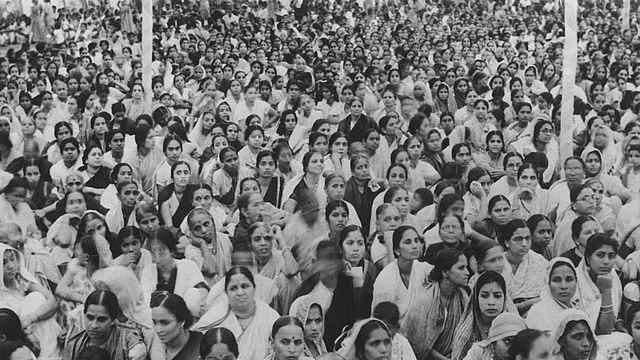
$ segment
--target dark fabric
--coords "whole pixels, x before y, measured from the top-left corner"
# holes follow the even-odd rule
[[[477,231],[479,233],[496,241],[498,241],[499,236],[501,231],[496,225],[490,218],[486,218],[472,225],[473,230]]]
[[[232,242],[234,252],[249,252],[250,248],[248,238],[248,231],[250,226],[245,220],[241,220],[235,228],[233,237]]]
[[[58,200],[58,197],[51,192],[55,189],[55,185],[49,182],[40,181],[34,190],[32,195],[30,199],[26,199],[26,201],[30,206],[32,210],[36,210],[41,209],[53,203]]]
[[[109,210],[100,205],[99,201],[94,198],[90,195],[84,194],[87,210],[94,210],[99,212],[100,214],[105,215]],[[56,203],[55,210],[49,213],[46,217],[53,223],[57,218],[66,213],[65,203],[61,200]]]
[[[170,275],[169,279],[165,279],[162,275],[161,271],[158,270],[157,275],[157,282],[156,291],[166,291],[170,293],[173,293],[175,289],[177,274],[177,267],[174,267]]]
[[[359,188],[353,176],[347,181],[346,186],[344,200],[352,204],[355,208],[361,222],[364,233],[368,235],[370,230],[369,228],[372,212],[372,206],[375,198],[383,189],[374,192],[369,188],[368,183],[365,184],[363,193],[360,193]]]
[[[41,173],[41,181],[53,182],[50,175],[50,169],[52,165],[46,158],[40,158],[35,162],[37,163]],[[15,176],[21,176],[22,172],[25,161],[25,157],[20,157],[13,160],[7,167],[4,171],[11,173]]]
[[[170,360],[195,360],[199,358],[199,352],[200,342],[202,337],[202,333],[190,331],[189,334],[189,339],[187,343],[177,355]]]
[[[370,317],[372,313],[373,289],[374,283],[378,273],[377,267],[368,260],[362,259],[359,264],[359,266],[364,267],[364,282],[362,288],[354,288],[355,295],[356,313],[357,319],[365,319]]]
[[[179,228],[181,224],[188,214],[193,208],[193,206],[190,200],[192,196],[194,185],[187,185],[187,186],[180,200],[179,206],[176,210],[172,217],[172,224],[166,224],[172,226],[176,228]],[[163,203],[170,199],[175,192],[175,188],[173,182],[167,186],[159,193],[158,198],[158,209],[161,209]],[[161,225],[165,225],[161,216],[159,220]]]
[[[356,142],[364,142],[364,135],[365,131],[371,128],[377,129],[379,133],[380,132],[379,128],[375,121],[365,115],[361,115],[359,119],[356,122],[352,129],[351,124],[352,115],[350,115],[340,122],[338,127],[338,131],[343,132],[347,137],[349,144]]]
[[[110,185],[110,179],[111,169],[105,167],[101,167],[95,175],[85,183],[85,186],[98,189],[104,189]],[[79,170],[84,172],[84,167]]]
[[[432,265],[435,265],[435,260],[438,254],[445,249],[444,243],[436,243],[431,245],[427,248],[425,252],[424,261]],[[467,244],[460,242],[456,248],[456,250],[463,252],[467,248]]]
[[[303,205],[304,205],[300,200],[301,196],[301,192],[306,189],[308,189],[308,186],[305,181],[303,177],[301,180],[295,188],[290,196],[290,198],[296,201],[297,202],[296,206],[294,210],[294,213],[299,211],[302,210]]]
[[[577,255],[574,248],[571,249],[561,254],[560,257],[566,258],[570,260],[574,265],[577,268],[580,263],[582,259],[582,258]]]
[[[278,176],[274,176],[271,181],[267,190],[264,197],[264,201],[271,204],[277,208],[281,208],[282,197],[285,184],[284,179]]]
[[[425,161],[434,167],[435,170],[441,175],[442,175],[442,170],[445,162],[442,153],[436,153],[438,154],[428,155],[427,154],[424,158],[424,162]]]
[[[324,340],[329,352],[334,351],[334,342],[341,334],[345,326],[352,326],[355,321],[357,316],[355,298],[355,294],[351,278],[342,272],[339,276],[330,307],[327,311],[325,318],[325,327]]]

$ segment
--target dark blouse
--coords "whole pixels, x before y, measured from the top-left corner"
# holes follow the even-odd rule
[[[281,207],[284,185],[285,187],[285,181],[282,177],[278,176],[274,176],[271,181],[267,190],[264,197],[264,201],[269,203],[273,205],[277,208]]]
[[[175,212],[172,216],[172,224],[165,224],[167,225],[171,225],[176,228],[179,228],[182,222],[193,208],[193,206],[190,200],[195,185],[187,185],[187,186],[182,196],[178,207]],[[173,183],[172,183],[161,190],[158,196],[158,209],[161,209],[162,204],[170,199],[173,195],[175,191],[175,188]],[[163,220],[164,219],[160,218],[160,224],[165,225]]]
[[[199,359],[199,355],[200,355],[199,351],[200,343],[202,337],[202,333],[198,332],[189,331],[189,339],[187,343],[177,355],[170,360],[194,360]]]
[[[85,183],[85,186],[98,189],[104,189],[110,185],[110,179],[111,169],[103,166],[98,171],[94,176]],[[82,167],[78,170],[85,171],[87,167]]]

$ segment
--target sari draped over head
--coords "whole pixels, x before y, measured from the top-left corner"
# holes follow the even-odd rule
[[[585,321],[588,325],[591,336],[594,340],[588,360],[595,360],[598,355],[598,346],[596,341],[596,337],[594,329],[587,315],[583,311],[576,309],[565,309],[560,312],[555,322],[553,330],[551,334],[551,338],[553,346],[553,356],[558,360],[564,360],[564,358],[559,340],[563,335],[569,323],[576,321]]]
[[[456,329],[456,336],[453,343],[451,359],[462,359],[474,343],[482,340],[486,340],[488,336],[488,330],[483,330],[481,323],[481,312],[478,299],[480,288],[481,278],[490,274],[497,276],[503,276],[491,271],[483,273],[473,287],[470,299],[466,306],[461,320]],[[504,303],[502,312],[511,312],[517,314],[517,310],[508,293],[505,290]]]
[[[284,204],[292,195],[296,189],[300,182],[304,181],[305,173],[303,173],[295,176],[286,182],[283,192],[282,201],[281,203]],[[315,188],[309,187],[310,190],[316,195],[319,205],[320,209],[324,209],[326,205],[326,193],[324,189],[325,185],[324,176],[320,176],[319,180]]]
[[[213,135],[210,130],[209,133],[205,135],[203,129],[203,120],[205,113],[203,113],[198,120],[194,126],[192,130],[188,135],[188,139],[193,143],[197,144],[199,151],[202,152],[206,148],[212,146]]]
[[[470,130],[470,140],[476,153],[486,153],[486,135],[491,131],[496,130],[495,126],[485,120],[485,123],[483,124],[479,121],[475,115],[463,125]]]
[[[474,344],[464,358],[464,360],[493,360],[494,358],[495,347],[493,345],[499,340],[505,340],[516,335],[521,331],[527,329],[527,325],[524,320],[519,315],[511,313],[502,313],[496,317],[489,331],[489,336],[486,340],[480,341]]]
[[[148,304],[144,302],[144,297],[140,283],[131,269],[121,266],[111,266],[95,274],[93,279],[97,286],[103,284],[107,286],[110,291],[116,294],[121,311],[128,318],[139,324],[149,328],[153,328],[153,323],[151,319],[151,309]]]
[[[600,150],[602,154],[601,161],[602,159],[601,172],[603,174],[613,175],[619,170],[618,166],[621,162],[623,157],[621,146],[617,144],[611,130],[605,126],[601,126],[594,131],[604,131],[608,139],[606,147],[604,149]],[[594,145],[594,140],[592,139],[582,152],[590,153],[593,149],[597,149]]]
[[[44,295],[38,292],[28,292],[32,284],[39,284],[36,278],[27,270],[24,256],[19,251],[12,247],[0,242],[0,258],[4,257],[5,252],[9,251],[14,253],[18,260],[19,268],[13,277],[13,281],[15,285],[16,289],[8,289],[4,281],[4,267],[0,267],[0,308],[8,308],[15,312],[18,316],[22,318],[33,313],[37,310],[47,301]],[[36,338],[40,341],[41,353],[42,358],[54,357],[58,355],[57,346],[57,337],[61,330],[61,328],[53,316],[48,319],[39,321],[33,324],[28,327]]]
[[[523,258],[514,275],[511,265],[505,260],[505,270],[503,273],[506,281],[509,285],[507,290],[511,299],[522,299],[524,300],[539,297],[544,286],[543,282],[545,271],[549,262],[541,255],[531,250]]]
[[[577,268],[577,283],[578,287],[574,298],[578,298],[583,305],[582,310],[589,316],[591,326],[595,328],[600,311],[602,302],[602,295],[600,291],[589,275],[589,269],[584,257]],[[617,318],[619,312],[623,294],[621,282],[614,269],[612,269],[610,275],[613,281],[611,292],[614,314]]]
[[[174,260],[177,271],[176,273],[175,286],[173,293],[186,299],[189,291],[195,288],[198,284],[206,282],[198,266],[193,261],[186,259],[181,260]],[[156,264],[154,263],[148,265],[143,269],[140,282],[144,296],[144,303],[149,304],[151,300],[151,294],[157,289],[158,281],[158,269]]]
[[[234,335],[237,341],[240,353],[238,358],[249,360],[264,360],[269,353],[269,339],[274,322],[281,316],[266,304],[258,299],[255,299],[255,313],[249,324],[243,329],[238,319],[230,306],[228,300],[214,307],[203,315],[197,323],[192,327],[191,331],[205,332],[210,329],[217,327],[224,327],[230,330]]]
[[[468,81],[464,78],[459,78],[454,82],[453,87],[454,96],[458,109],[460,109],[466,106],[466,100],[467,94],[469,93],[469,89],[468,87],[467,92],[462,92],[458,91],[458,84],[463,81]]]
[[[391,334],[388,328],[384,322],[375,318],[368,318],[355,322],[352,328],[344,332],[336,341],[336,348],[339,349],[334,352],[340,357],[345,360],[358,360],[359,358],[358,353],[356,355],[355,342],[364,326],[371,322],[377,322],[382,329],[386,330],[391,339]]]
[[[289,310],[289,315],[298,318],[305,326],[310,312],[311,306],[316,305],[320,307],[321,315],[323,318],[323,325],[320,336],[320,339],[316,341],[306,340],[305,338],[305,346],[303,350],[303,356],[314,358],[325,354],[328,352],[322,337],[324,333],[324,312],[322,309],[322,305],[315,299],[308,295],[304,295],[295,300],[292,304]],[[312,345],[314,349],[311,348]]]
[[[0,218],[0,223],[9,222],[13,222],[19,225],[22,231],[23,236],[27,236],[31,231],[37,229],[34,213],[26,202],[20,202],[16,210],[6,199],[6,194],[0,194],[0,214],[3,214]]]
[[[427,84],[424,82],[419,80],[415,82],[413,87],[415,92],[415,87],[419,87],[423,90],[424,96],[424,97],[421,101],[421,103],[426,103],[430,105],[434,104],[433,103],[433,99],[432,95],[431,90]],[[458,107],[462,107],[459,104]]]
[[[379,274],[374,284],[373,294],[372,309],[382,302],[388,301],[397,305],[399,309],[399,322],[402,328],[407,318],[408,314],[414,303],[424,302],[427,294],[428,280],[429,274],[433,267],[430,263],[414,261],[413,260],[408,288],[404,284],[400,272],[397,259],[385,267]]]
[[[299,276],[296,276],[289,278],[282,272],[284,267],[284,259],[282,253],[282,251],[274,249],[268,262],[258,271],[258,265],[256,257],[252,254],[253,265],[251,269],[253,273],[257,273],[269,279],[274,280],[277,293],[277,301],[274,305],[276,310],[285,310],[290,306],[290,302],[293,297],[295,291],[301,282]]]
[[[115,206],[108,211],[105,217],[105,220],[110,231],[111,231],[117,234],[120,230],[126,226],[131,226],[138,227],[137,220],[136,222],[135,208],[131,213],[129,217],[125,223],[124,213],[122,209],[122,205],[120,203],[116,206]]]
[[[456,101],[452,92],[450,88],[445,83],[441,83],[437,88],[436,93],[433,95],[434,99],[434,113],[441,113],[447,111],[453,113],[457,111],[458,107]],[[449,91],[449,97],[445,100],[440,99],[439,95],[439,91],[445,87]]]
[[[463,288],[458,288],[451,299],[443,298],[439,282],[432,282],[427,286],[424,300],[411,303],[402,331],[410,342],[417,359],[425,359],[431,350],[436,350],[445,357],[449,357],[456,329],[469,298]]]

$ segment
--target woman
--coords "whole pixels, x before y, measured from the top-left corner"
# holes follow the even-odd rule
[[[226,147],[220,151],[220,159],[223,165],[222,168],[218,169],[213,172],[213,176],[205,182],[211,185],[213,192],[213,196],[218,206],[222,207],[230,216],[234,207],[236,193],[238,184],[244,177],[251,177],[251,171],[240,167],[237,150],[232,147]]]
[[[440,83],[437,88],[435,97],[434,106],[434,111],[436,115],[440,115],[444,112],[448,112],[455,113],[458,109],[454,96],[450,92],[449,86],[444,83]]]
[[[55,164],[62,159],[62,152],[60,147],[62,140],[73,136],[73,132],[71,124],[65,121],[61,121],[56,123],[54,127],[54,131],[56,138],[55,140],[49,143],[45,147],[41,147],[43,154],[46,154],[47,159],[51,164]],[[36,134],[40,132],[36,129],[35,129]]]
[[[286,183],[283,193],[283,209],[290,213],[294,213],[298,211],[302,208],[301,197],[301,192],[305,189],[310,190],[317,198],[320,208],[323,208],[325,204],[324,187],[324,178],[322,174],[324,167],[324,159],[320,153],[313,151],[309,151],[304,157],[302,162],[304,173],[294,177]]]
[[[109,176],[110,183],[105,189],[100,199],[100,205],[110,210],[116,206],[120,205],[120,201],[118,197],[117,185],[125,180],[132,181],[133,171],[130,165],[125,163],[118,163],[111,172]]]
[[[20,315],[21,328],[31,331],[40,344],[41,351],[40,355],[44,357],[57,356],[57,334],[61,331],[60,327],[53,317],[57,309],[57,303],[52,293],[38,282],[36,278],[26,269],[25,261],[22,253],[10,246],[0,243],[0,251],[3,261],[3,266],[0,272],[0,304]]]
[[[59,189],[64,189],[63,182],[71,173],[79,171],[79,170],[82,165],[82,159],[80,156],[80,146],[78,142],[75,138],[70,137],[62,140],[59,145],[62,153],[62,159],[53,165],[50,170],[52,181]]]
[[[200,347],[199,349],[200,359],[208,359],[215,358],[219,359],[236,360],[238,359],[239,353],[238,345],[234,335],[230,330],[222,327],[218,327],[209,330],[203,335],[200,341]]]
[[[585,313],[579,310],[571,309],[567,309],[559,314],[559,320],[553,330],[551,336],[554,345],[553,354],[558,359],[563,359],[592,360],[600,356],[595,334]]]
[[[14,178],[9,181],[0,197],[0,212],[2,214],[2,222],[14,222],[20,225],[23,235],[25,236],[33,231],[37,229],[36,222],[34,214],[29,205],[25,200],[29,186],[27,180],[18,178]]]
[[[487,339],[474,344],[464,358],[464,360],[482,360],[486,359],[505,360],[510,359],[509,355],[512,341],[515,336],[523,330],[527,329],[527,325],[521,317],[515,314],[509,313],[502,313],[496,317],[491,326]]]
[[[426,287],[423,301],[411,303],[402,331],[409,340],[417,358],[421,359],[430,358],[450,358],[456,327],[462,317],[464,308],[469,299],[465,289],[469,276],[466,257],[460,251],[452,249],[444,249],[435,258],[435,266],[431,272],[430,277],[431,282]]]
[[[584,183],[593,190],[596,208],[593,216],[601,225],[604,232],[610,235],[613,235],[615,231],[615,226],[617,215],[609,204],[606,203],[606,200],[614,201],[611,199],[605,199],[605,190],[603,182],[594,178],[590,178]]]
[[[118,183],[117,188],[119,203],[107,212],[106,217],[106,222],[110,230],[117,234],[124,226],[137,226],[134,209],[139,195],[138,185],[130,180],[123,180],[122,182]]]
[[[199,353],[202,334],[198,332],[188,330],[192,324],[192,319],[186,304],[184,300],[179,296],[168,292],[157,292],[152,295],[150,306],[151,306],[152,316],[155,331],[165,348],[166,359],[171,360],[187,360],[196,358]]]
[[[157,142],[150,127],[146,125],[141,125],[136,128],[135,141],[137,148],[135,152],[123,158],[123,162],[130,164],[133,170],[133,178],[135,182],[142,185],[141,190],[152,197],[154,183],[153,175],[157,169],[157,165],[161,163],[164,158],[161,147],[155,142]]]
[[[504,138],[502,132],[497,130],[494,130],[487,133],[486,140],[486,147],[487,151],[485,153],[481,153],[476,156],[476,163],[487,171],[488,171],[493,182],[498,180],[506,174],[503,168],[503,164],[505,156]]]
[[[100,198],[109,184],[110,169],[102,165],[103,150],[97,145],[92,143],[87,146],[84,152],[82,159],[84,166],[78,169],[80,171],[84,181],[84,185],[83,192],[93,196],[96,198]]]
[[[515,308],[508,295],[504,278],[499,273],[492,271],[485,271],[478,279],[471,293],[471,301],[467,303],[461,320],[457,327],[456,336],[453,341],[452,350],[452,359],[459,359],[463,357],[463,354],[467,354],[473,343],[488,339],[488,332],[494,319],[501,313],[506,312],[514,312]]]
[[[512,217],[526,220],[533,215],[538,214],[546,215],[550,212],[549,205],[549,191],[539,187],[537,170],[533,164],[529,163],[525,163],[517,170],[517,178],[518,188],[515,193],[511,195],[511,200],[513,213]]]
[[[369,318],[357,322],[347,334],[345,339],[342,343],[342,347],[336,351],[336,355],[347,360],[363,360],[390,359],[392,355],[392,339],[390,330],[383,321],[373,318]]]
[[[521,359],[525,360],[542,359],[547,359],[553,356],[553,347],[552,342],[548,335],[538,330],[526,329],[521,331],[513,338],[509,349],[508,356],[509,360]]]
[[[434,268],[430,264],[417,261],[423,252],[424,244],[414,228],[405,225],[399,227],[393,232],[392,245],[392,252],[397,259],[385,266],[378,276],[374,284],[372,308],[382,302],[389,301],[397,305],[400,311],[400,325],[403,325],[413,302],[422,302],[429,272]]]
[[[282,198],[285,185],[285,180],[281,177],[275,174],[277,168],[278,162],[274,153],[269,150],[264,150],[257,154],[256,167],[258,176],[257,179],[260,186],[261,192],[264,200],[277,208],[280,208],[282,204]]]
[[[488,213],[488,197],[491,185],[491,179],[489,173],[481,167],[475,167],[469,171],[467,179],[467,190],[463,197],[463,200],[465,204],[464,219],[473,224],[474,223],[486,217]]]
[[[531,137],[525,137],[510,144],[510,148],[525,156],[535,152],[544,153],[548,161],[547,167],[542,175],[542,179],[545,184],[551,182],[555,179],[559,165],[559,142],[554,136],[554,128],[552,123],[544,119],[533,119],[533,133]]]
[[[434,265],[437,257],[439,253],[447,249],[455,249],[459,251],[463,251],[468,246],[465,242],[465,233],[464,222],[460,216],[452,212],[447,212],[438,219],[439,229],[439,233],[441,242],[429,245],[429,247],[425,249],[425,253],[423,255],[424,260],[433,265]]]
[[[272,344],[273,352],[264,360],[313,360],[303,355],[304,343],[305,336],[303,323],[297,317],[283,316],[278,319],[273,325],[270,340]]]
[[[425,161],[431,165],[441,176],[444,165],[445,161],[444,156],[442,150],[442,136],[439,129],[431,129],[427,134],[425,139],[423,141],[425,144],[424,149]]]
[[[214,135],[211,131],[215,122],[215,117],[213,113],[209,112],[204,112],[200,117],[191,131],[188,136],[190,141],[196,144],[201,151],[212,145],[213,135]]]
[[[482,220],[473,224],[472,226],[474,230],[483,235],[496,241],[501,235],[504,229],[504,227],[512,218],[512,210],[510,201],[504,195],[496,195],[490,199],[487,208],[489,216]]]
[[[117,320],[119,309],[118,299],[111,291],[98,290],[90,294],[84,304],[84,324],[87,329],[66,340],[64,351],[64,359],[76,359],[79,353],[85,348],[92,345],[98,346],[108,351],[112,359],[117,360],[133,359],[142,360],[146,358],[147,352],[141,335],[133,328],[120,323]]]
[[[346,135],[340,132],[336,132],[331,135],[329,139],[329,153],[325,156],[323,173],[324,177],[328,177],[331,173],[337,173],[343,176],[346,181],[350,180],[351,174],[348,152],[348,146],[349,144]]]
[[[125,116],[130,119],[137,119],[140,115],[145,114],[151,114],[151,107],[144,97],[145,95],[143,86],[139,83],[135,83],[131,88],[131,98],[124,99],[122,102],[124,104],[126,111]]]
[[[575,219],[582,215],[587,216],[592,216],[595,211],[595,200],[593,190],[589,187],[585,185],[580,185],[570,189],[570,195],[571,207],[565,211],[560,218],[562,220],[556,220],[557,227],[554,239],[554,244],[553,248],[556,255],[561,254],[572,248],[573,244],[569,235],[571,232],[571,225]],[[598,232],[602,232],[602,228],[598,222]]]
[[[269,353],[269,335],[273,325],[279,317],[277,312],[261,301],[255,298],[255,283],[252,273],[245,267],[234,267],[227,272],[224,282],[228,300],[214,307],[203,315],[197,323],[193,326],[192,331],[204,332],[215,327],[223,327],[229,329],[237,339],[240,351],[240,359],[264,359]]]
[[[477,99],[474,103],[474,116],[463,125],[470,131],[470,144],[473,147],[474,153],[486,153],[486,143],[487,145],[486,134],[489,132],[496,130],[495,126],[491,123],[487,121],[487,114],[489,110],[489,103],[483,99]]]
[[[490,197],[497,195],[502,195],[508,198],[518,189],[517,178],[518,169],[521,167],[524,162],[523,156],[515,152],[511,152],[506,154],[502,162],[505,173],[505,176],[494,182],[491,188],[489,196]]]
[[[369,159],[363,156],[356,156],[351,159],[351,171],[353,175],[346,184],[344,200],[354,205],[359,218],[362,222],[365,233],[369,233],[369,225],[371,222],[371,216],[373,204],[376,196],[383,191],[378,182],[372,179],[369,170]]]
[[[325,182],[325,190],[327,197],[327,204],[337,200],[341,200],[346,204],[348,211],[349,217],[347,225],[354,225],[361,226],[361,222],[355,209],[352,204],[344,200],[346,185],[346,183],[343,176],[335,173],[326,177]]]
[[[378,271],[374,264],[365,258],[365,238],[361,228],[355,225],[348,225],[341,230],[339,240],[338,249],[342,256],[345,266],[344,272],[352,279],[356,304],[357,318],[365,318],[373,312],[371,306],[374,283],[378,274]]]
[[[289,315],[297,318],[304,326],[304,348],[302,352],[303,356],[311,358],[316,358],[327,353],[327,349],[323,341],[324,329],[324,312],[321,305],[314,299],[309,296],[302,296],[293,302],[289,311]]]
[[[166,224],[178,228],[186,216],[194,208],[190,200],[192,196],[193,186],[189,186],[189,180],[191,176],[191,169],[188,163],[181,161],[177,161],[171,165],[171,175],[173,182],[159,192],[158,199],[158,205],[161,215],[161,224]]]
[[[547,261],[540,255],[530,250],[531,244],[531,234],[526,222],[520,219],[515,219],[507,223],[499,240],[505,249],[505,255],[506,262],[505,269],[503,273],[509,286],[509,295],[515,304],[520,313],[526,313],[531,306],[539,301],[539,297],[543,286],[544,275],[544,270],[547,265]]]
[[[591,137],[591,141],[583,151],[589,152],[595,148],[602,153],[602,173],[607,174],[612,174],[619,170],[618,165],[622,161],[623,155],[613,136],[611,129],[603,125],[598,125],[593,127]],[[598,120],[603,120],[600,118],[595,118]]]
[[[153,263],[148,265],[143,269],[140,281],[145,298],[145,302],[150,303],[153,291],[167,291],[175,294],[185,299],[192,314],[198,314],[203,300],[209,291],[199,267],[193,261],[185,259],[179,260],[174,259],[172,254],[176,253],[177,249],[177,241],[171,232],[162,228],[157,230],[153,238],[150,239],[148,244],[152,255]]]
[[[527,225],[532,235],[531,250],[543,256],[548,261],[552,259],[551,249],[549,246],[553,238],[553,230],[551,221],[546,215],[537,214],[530,217],[527,221]]]

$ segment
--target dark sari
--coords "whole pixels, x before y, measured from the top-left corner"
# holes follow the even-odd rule
[[[193,190],[195,186],[193,185],[187,185],[185,190],[180,200],[179,205],[175,212],[172,216],[172,224],[164,224],[162,217],[159,220],[161,225],[170,225],[175,228],[179,228],[182,222],[193,208],[190,199],[191,199]],[[167,201],[171,198],[175,191],[175,186],[173,182],[160,191],[158,197],[158,209],[161,209],[162,204]]]

